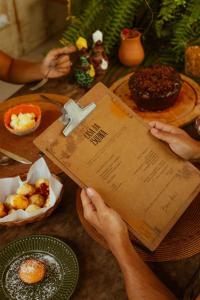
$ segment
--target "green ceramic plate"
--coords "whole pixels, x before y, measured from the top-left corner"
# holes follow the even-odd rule
[[[19,239],[10,243],[4,248],[0,250],[0,278],[1,282],[0,291],[0,299],[3,300],[50,300],[65,300],[70,298],[77,284],[79,273],[79,269],[77,259],[72,249],[63,242],[55,238],[47,236],[37,235],[27,237],[25,238]],[[31,285],[26,284],[21,281],[18,275],[18,272],[21,262],[29,258],[35,258],[43,261],[47,267],[47,271],[45,279],[39,283]]]

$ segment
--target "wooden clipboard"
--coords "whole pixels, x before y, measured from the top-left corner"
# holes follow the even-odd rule
[[[85,118],[78,120],[74,129],[65,136],[66,128],[69,120],[73,120],[74,116],[66,114],[67,106],[63,117],[56,121],[38,137],[34,141],[35,145],[44,153],[81,187],[92,186],[102,195],[108,205],[115,209],[127,223],[132,233],[150,250],[155,250],[162,240],[186,209],[200,190],[200,172],[191,164],[179,158],[163,143],[157,140],[150,134],[148,126],[129,108],[115,95],[101,83],[100,82],[79,100],[78,104],[82,107],[93,107]]]

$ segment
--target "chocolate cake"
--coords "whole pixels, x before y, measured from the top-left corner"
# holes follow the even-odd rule
[[[180,92],[182,84],[181,78],[179,74],[173,67],[166,65],[154,65],[156,66],[147,67],[139,70],[134,73],[130,78],[128,83],[132,98],[141,110],[150,111],[160,111],[172,106],[175,102]]]

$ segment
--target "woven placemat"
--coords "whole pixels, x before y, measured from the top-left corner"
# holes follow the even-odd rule
[[[185,290],[184,295],[182,299],[183,300],[200,300],[200,270],[199,268],[192,278]]]
[[[151,252],[144,247],[140,246],[138,242],[133,238],[133,243],[137,251],[145,261],[159,262],[168,261],[173,261],[182,259],[190,257],[200,252],[200,193],[179,220],[165,238],[155,252]],[[97,233],[95,229],[91,227],[84,218],[80,196],[80,188],[77,192],[76,202],[78,215],[81,222],[87,233],[102,246],[107,249],[106,241]]]

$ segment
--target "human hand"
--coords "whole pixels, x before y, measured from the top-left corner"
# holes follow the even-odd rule
[[[152,135],[168,144],[172,151],[182,158],[188,160],[196,160],[200,159],[200,143],[197,141],[193,139],[183,130],[179,128],[160,122],[156,121],[153,121],[149,123],[149,124],[151,128],[150,131]]]
[[[57,78],[68,74],[70,71],[72,64],[69,54],[74,52],[76,51],[76,47],[72,45],[67,47],[54,49],[50,51],[49,52],[41,63],[41,72],[45,78]]]
[[[128,231],[126,225],[117,212],[107,206],[104,202],[100,195],[92,188],[89,188],[86,190],[83,189],[81,193],[81,197],[83,208],[84,216],[87,221],[97,230],[97,232],[101,234],[106,241],[111,251],[115,252],[117,250],[125,243],[129,240]]]

